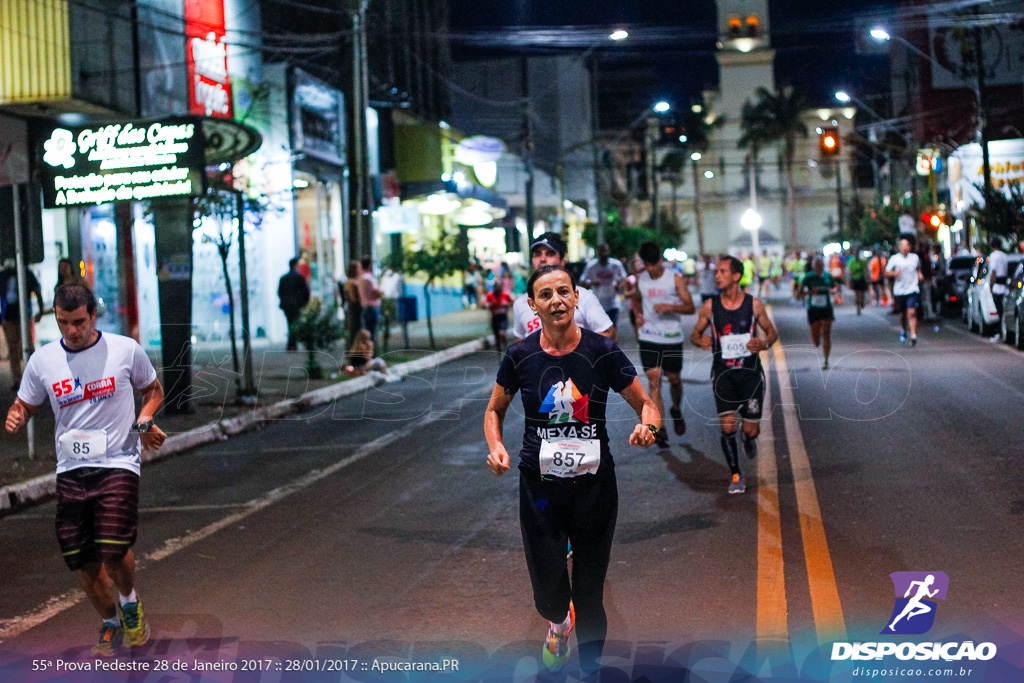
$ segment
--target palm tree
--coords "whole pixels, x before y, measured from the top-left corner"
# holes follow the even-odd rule
[[[762,86],[756,89],[757,104],[744,106],[744,119],[750,116],[750,129],[744,124],[744,135],[741,139],[741,147],[749,132],[761,143],[770,142],[781,143],[780,157],[783,161],[786,178],[787,206],[790,219],[790,236],[791,246],[797,245],[797,226],[794,187],[793,166],[798,136],[807,137],[807,129],[802,117],[810,107],[810,102],[803,93],[787,86],[774,94]],[[756,164],[756,147],[751,147],[753,153],[753,160]]]
[[[678,188],[682,185],[683,179],[682,171],[685,165],[686,158],[682,150],[677,149],[670,152],[663,158],[659,168],[661,177],[667,180],[672,188],[671,204],[670,213],[674,220],[678,221],[677,200]]]

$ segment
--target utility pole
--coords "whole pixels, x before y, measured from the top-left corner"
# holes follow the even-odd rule
[[[357,0],[358,4],[352,11],[352,41],[353,45],[352,64],[352,110],[353,142],[352,159],[354,175],[353,190],[351,194],[351,219],[350,226],[351,234],[349,240],[354,258],[358,258],[367,253],[371,246],[366,224],[368,185],[367,175],[368,167],[366,136],[366,117],[368,78],[366,71],[366,34],[365,23],[368,0]]]
[[[842,166],[841,162],[841,158],[837,156],[835,161],[836,165],[836,188],[837,210],[838,227],[837,228],[838,242],[842,243],[844,220],[843,195],[842,188],[841,170]]]
[[[247,404],[255,403],[256,389],[254,385],[254,377],[252,360],[249,306],[249,294],[247,276],[247,266],[244,221],[245,197],[244,192],[236,189],[235,192],[238,227],[239,275],[243,352],[243,366],[242,381],[238,398],[240,402]]]
[[[22,371],[28,365],[30,351],[30,332],[31,302],[27,288],[27,280],[24,250],[24,233],[23,229],[20,196],[21,185],[14,184],[13,189],[13,216],[15,239],[16,244],[15,248],[18,298],[20,303],[19,310],[20,340],[22,355]],[[26,431],[28,443],[28,459],[34,459],[35,453],[34,428],[33,419],[29,418],[26,427]]]
[[[660,120],[655,116],[649,116],[647,120],[647,128],[645,138],[645,149],[649,196],[651,201],[651,208],[652,212],[651,221],[652,228],[656,233],[660,228],[658,201],[658,184],[654,144],[655,138],[660,132]]]
[[[973,30],[974,46],[977,74],[976,98],[978,108],[980,143],[982,152],[983,168],[983,189],[987,190],[992,187],[991,180],[991,172],[988,139],[988,133],[987,108],[985,102],[985,69],[980,26],[976,24]],[[975,7],[974,11],[975,15],[979,15],[979,8]]]
[[[524,191],[527,228],[527,233],[530,243],[534,240],[535,225],[534,186],[533,141],[533,128],[531,104],[529,89],[528,56],[523,52],[520,57],[522,94],[524,112],[522,153],[526,178]]]
[[[597,142],[600,135],[599,104],[599,61],[596,52],[592,57],[591,84],[591,116],[593,145],[592,146],[594,182],[595,190],[595,206],[597,214],[596,237],[597,247],[605,242],[605,232],[607,225],[607,220],[603,206],[600,150]]]

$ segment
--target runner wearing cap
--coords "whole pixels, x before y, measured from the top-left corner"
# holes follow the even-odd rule
[[[595,295],[587,289],[579,287],[578,308],[575,314],[576,323],[582,328],[591,330],[609,338],[615,338],[615,326]],[[555,232],[547,232],[537,237],[531,245],[531,262],[534,270],[550,265],[565,266],[566,245],[560,234]],[[528,335],[541,329],[541,319],[530,307],[527,301],[528,297],[524,294],[516,298],[513,305],[513,337],[518,340],[525,339]]]

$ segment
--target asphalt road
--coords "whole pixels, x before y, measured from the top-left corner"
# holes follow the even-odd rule
[[[827,662],[833,641],[993,641],[1000,651],[990,662],[939,664],[956,671],[951,680],[1024,680],[1024,570],[1019,560],[1024,538],[1022,399],[1024,395],[1024,354],[964,332],[959,321],[922,329],[916,349],[899,345],[895,318],[876,308],[856,317],[849,305],[837,311],[831,371],[823,372],[801,311],[778,301],[772,309],[782,337],[770,359],[770,410],[758,460],[746,462],[748,493],[729,496],[704,352],[691,350],[684,369],[687,433],[666,450],[630,448],[625,444],[635,418],[617,396],[609,410],[620,495],[619,521],[606,590],[609,680],[674,679],[688,666],[696,680],[727,680],[738,670],[773,680],[859,680],[848,671],[863,662]],[[56,660],[86,662],[99,620],[75,590],[56,549],[52,502],[0,520],[0,680],[280,680],[526,680],[536,673],[546,625],[534,612],[518,527],[518,484],[515,470],[498,479],[486,471],[482,419],[498,356],[482,353],[407,380],[149,467],[143,473],[138,585],[154,629],[152,643],[118,661],[170,667],[167,679],[153,673],[62,674]],[[950,586],[927,635],[881,636],[896,598],[890,572],[945,572]],[[459,661],[459,673],[380,673],[380,663]],[[513,454],[521,443],[522,419],[510,413],[504,441]],[[196,662],[238,666],[238,671],[197,673]]]

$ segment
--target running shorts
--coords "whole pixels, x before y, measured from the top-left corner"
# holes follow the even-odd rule
[[[762,413],[765,385],[763,372],[759,369],[733,368],[718,372],[712,375],[712,386],[715,394],[716,410],[719,415],[738,412],[745,420],[760,420]]]
[[[856,292],[866,292],[868,289],[868,283],[866,279],[861,278],[851,280],[851,285],[852,289]]]
[[[641,364],[645,372],[655,368],[660,368],[666,373],[679,374],[683,366],[683,344],[661,344],[640,340],[639,345]]]
[[[914,292],[904,295],[894,295],[896,310],[902,313],[906,312],[910,308],[916,309],[920,308],[920,296],[919,292]]]
[[[809,307],[807,310],[807,315],[808,323],[811,324],[824,320],[835,320],[834,309],[830,306],[828,307]]]
[[[74,469],[57,475],[57,500],[56,533],[64,561],[70,570],[76,571],[88,563],[115,560],[123,557],[136,541],[138,522],[139,476],[128,470],[117,468],[84,467]]]

